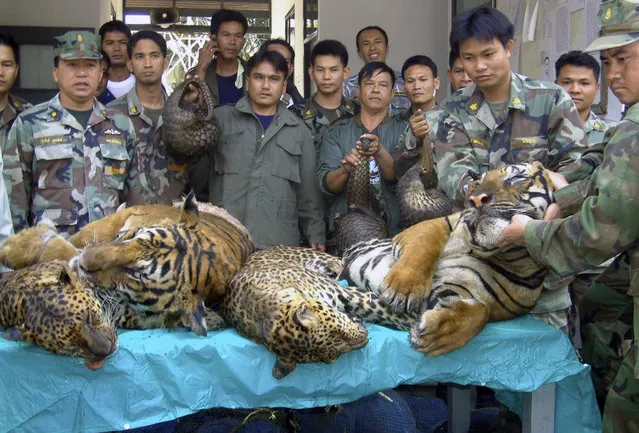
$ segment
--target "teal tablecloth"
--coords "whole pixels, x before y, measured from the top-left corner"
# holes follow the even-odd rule
[[[232,329],[211,333],[205,338],[183,330],[120,331],[118,351],[97,371],[90,371],[80,359],[52,355],[35,346],[0,339],[0,431],[39,432],[97,432],[139,427],[169,420],[211,407],[246,408],[269,406],[276,407],[305,408],[343,403],[402,384],[445,382],[485,385],[498,390],[533,391],[545,383],[558,382],[556,401],[556,432],[601,432],[601,426],[588,367],[579,362],[568,340],[564,334],[530,317],[490,325],[465,347],[445,356],[430,358],[410,348],[406,333],[369,324],[370,343],[364,348],[344,355],[332,364],[302,364],[286,378],[278,381],[270,373],[276,357],[263,347],[243,338]],[[500,397],[518,410],[518,396],[500,392]]]

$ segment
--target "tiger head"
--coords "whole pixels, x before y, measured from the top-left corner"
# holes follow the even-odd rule
[[[510,165],[485,173],[473,189],[460,219],[467,227],[472,240],[472,244],[485,252],[496,250],[496,246],[504,230],[510,223],[512,216],[516,214],[523,214],[535,219],[542,219],[547,208],[553,201],[553,188],[551,179],[542,164],[538,162]]]
[[[203,299],[215,278],[216,245],[202,232],[197,205],[193,199],[186,199],[178,221],[122,230],[114,241],[87,246],[73,263],[82,281],[98,290],[105,289],[118,295],[120,302],[124,302],[147,319],[155,316],[164,322],[151,325],[170,327],[185,326],[200,335],[206,335],[207,329],[205,316],[206,312]]]

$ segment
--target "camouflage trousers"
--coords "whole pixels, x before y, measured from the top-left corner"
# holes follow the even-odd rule
[[[558,329],[566,334],[574,344],[576,318],[574,312],[574,308],[572,307],[555,311],[543,313],[530,313],[533,317]]]
[[[618,370],[606,399],[603,417],[603,421],[604,433],[639,433],[639,379],[635,378],[636,348],[633,346],[628,352],[621,363]],[[639,308],[639,300],[635,298],[635,308]]]

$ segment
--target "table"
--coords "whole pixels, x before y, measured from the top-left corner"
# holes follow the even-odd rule
[[[579,362],[567,337],[559,331],[527,315],[514,320],[490,324],[465,347],[444,356],[431,358],[414,350],[409,344],[408,333],[368,324],[370,342],[365,348],[341,356],[334,364],[303,364],[282,380],[275,380],[270,373],[276,357],[264,347],[245,339],[232,329],[209,333],[208,337],[200,337],[185,330],[120,331],[118,351],[98,371],[89,371],[81,359],[53,355],[35,346],[0,339],[0,431],[99,432],[139,427],[170,420],[211,407],[245,408],[268,407],[307,408],[345,403],[398,385],[441,382],[488,386],[498,391],[497,397],[525,420],[532,420],[527,432],[548,432],[548,422],[554,423],[554,432],[601,432],[601,425],[588,366]],[[455,410],[450,419],[459,432],[463,430],[464,411]],[[464,398],[466,390],[451,388],[452,393],[459,391],[457,398]],[[535,420],[546,420],[546,424],[534,425]]]

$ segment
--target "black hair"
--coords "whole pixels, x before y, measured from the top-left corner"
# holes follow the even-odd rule
[[[592,55],[579,51],[569,51],[559,57],[555,64],[556,77],[558,78],[562,68],[567,65],[581,67],[585,67],[592,70],[596,82],[599,82],[600,70],[600,65]]]
[[[262,50],[267,50],[269,46],[274,45],[280,45],[288,49],[288,50],[291,54],[291,64],[295,63],[294,62],[295,56],[295,52],[292,46],[285,40],[280,38],[275,38],[277,39],[270,39],[263,43],[260,48]]]
[[[211,18],[211,34],[217,34],[221,25],[226,22],[237,22],[241,24],[243,29],[244,36],[248,30],[248,22],[245,16],[241,12],[234,10],[224,8],[219,10],[214,13]]]
[[[19,46],[17,42],[14,37],[8,34],[0,33],[0,45],[4,45],[10,47],[13,51],[15,63],[19,65],[20,64],[19,57]]]
[[[481,41],[489,41],[497,37],[503,46],[506,47],[508,41],[512,40],[514,35],[514,26],[504,14],[495,8],[487,7],[479,7],[466,12],[456,18],[453,22],[450,38],[450,49],[459,53],[459,48],[461,44],[468,39],[475,38]]]
[[[349,58],[347,48],[340,41],[327,39],[329,40],[323,40],[317,43],[313,48],[311,52],[311,65],[314,65],[315,60],[317,56],[328,55],[335,56],[339,57],[344,67],[348,66],[348,60]]]
[[[113,20],[108,22],[107,22],[102,25],[99,30],[99,35],[101,38],[101,40],[104,40],[105,34],[108,32],[117,32],[125,34],[130,41],[132,35],[130,29],[123,21],[117,20]]]
[[[449,56],[448,61],[449,69],[452,70],[454,64],[460,56],[458,52],[451,50],[449,52]]]
[[[385,41],[385,44],[388,45],[389,40],[387,34],[384,29],[378,26],[367,26],[358,31],[358,32],[356,36],[356,46],[359,52],[359,36],[360,36],[362,32],[369,30],[376,30],[380,32],[383,36]]]
[[[104,50],[101,50],[100,52],[102,56],[102,59],[99,59],[102,61],[103,59],[106,63],[107,67],[107,69],[110,69],[111,65],[111,63],[110,59]]]
[[[401,72],[402,78],[405,78],[405,71],[412,66],[417,65],[422,65],[427,67],[431,69],[432,74],[434,78],[438,78],[438,72],[437,67],[433,60],[430,57],[422,55],[414,55],[416,56],[409,57],[404,63],[402,67]]]
[[[250,76],[251,71],[259,64],[264,62],[268,62],[274,67],[277,72],[283,72],[285,80],[288,75],[288,65],[286,59],[279,52],[273,51],[269,51],[265,49],[261,49],[255,54],[250,58],[246,64],[245,69],[247,76]]]
[[[146,39],[151,40],[156,43],[159,47],[163,57],[167,58],[167,44],[165,38],[157,32],[150,30],[142,30],[135,33],[129,40],[127,44],[127,52],[129,59],[132,59],[132,55],[133,49],[137,43],[141,40]]]
[[[386,72],[390,74],[391,78],[391,87],[394,88],[396,78],[394,72],[386,63],[382,62],[375,61],[367,64],[361,69],[358,75],[358,85],[362,86],[361,85],[363,80],[371,77],[380,73]],[[380,71],[376,74],[375,73],[376,71]]]

